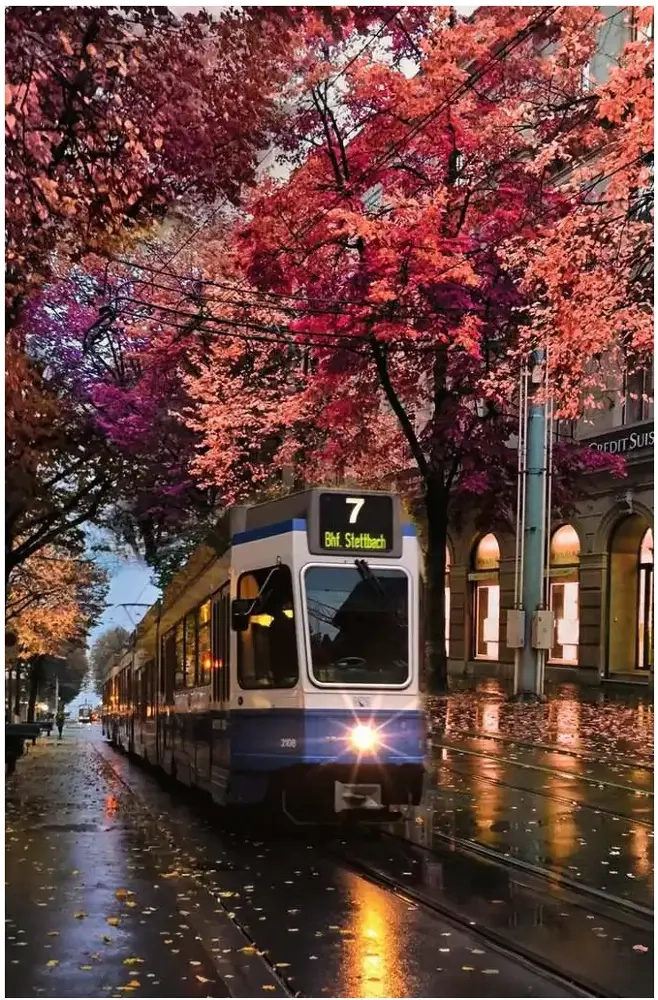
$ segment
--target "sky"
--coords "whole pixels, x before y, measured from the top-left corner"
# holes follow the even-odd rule
[[[90,633],[87,641],[90,647],[99,635],[107,629],[121,625],[130,633],[147,611],[147,607],[123,607],[119,605],[142,604],[150,606],[159,598],[159,591],[150,583],[151,571],[144,563],[133,558],[120,560],[115,557],[104,563],[111,577],[106,609],[99,623]],[[80,706],[86,703],[96,704],[100,699],[89,689],[83,686],[82,692],[66,707],[74,714]]]

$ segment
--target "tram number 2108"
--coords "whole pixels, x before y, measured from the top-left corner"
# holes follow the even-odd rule
[[[297,739],[293,737],[280,737],[280,747],[287,749],[293,749],[297,747]]]

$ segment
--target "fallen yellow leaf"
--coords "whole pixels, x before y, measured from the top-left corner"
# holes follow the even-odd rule
[[[59,960],[52,959],[46,962],[46,967],[50,968],[55,967],[59,965]]]
[[[92,971],[92,966],[90,965],[82,965],[79,967],[81,971]]]
[[[128,897],[128,893],[127,889],[121,888],[115,892],[115,897],[120,900]]]
[[[257,951],[256,950],[255,946],[245,946],[241,948],[240,947],[239,951],[245,954],[253,954]]]
[[[126,900],[126,906],[133,908],[137,906],[138,904],[134,901],[130,900]]]
[[[196,978],[198,981],[205,984],[210,982],[213,981],[201,975],[197,975]]]
[[[120,925],[120,919],[119,917],[111,916],[113,917],[108,917],[106,922],[111,926],[115,926],[115,927]]]
[[[59,936],[59,932],[57,931],[49,931],[48,933],[47,931],[47,936],[49,936],[54,937]]]
[[[126,985],[131,988],[137,988],[141,986],[141,984],[139,980],[133,979]]]
[[[74,918],[80,920],[86,918],[87,914],[87,913],[83,911],[79,911],[74,914]]]
[[[123,964],[127,966],[131,966],[137,964],[143,964],[144,960],[138,957],[129,957],[123,960]]]

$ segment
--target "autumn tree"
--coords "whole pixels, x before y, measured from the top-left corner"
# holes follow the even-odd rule
[[[95,692],[100,695],[109,670],[115,658],[123,653],[129,647],[130,635],[126,629],[120,626],[116,626],[108,629],[101,633],[91,646],[89,655],[90,675]]]
[[[104,521],[144,550],[152,563],[163,546],[166,565],[179,557],[176,540],[183,538],[183,549],[196,541],[196,523],[216,508],[215,491],[190,480],[181,487],[190,435],[167,394],[181,380],[176,375],[154,385],[161,368],[137,362],[134,344],[111,324],[118,314],[104,308],[118,289],[106,284],[108,256],[154,240],[160,244],[160,270],[226,205],[236,206],[256,176],[259,158],[281,120],[280,92],[290,73],[290,54],[304,36],[307,8],[226,8],[215,18],[202,11],[177,19],[167,7],[12,7],[7,13],[6,82],[6,275],[8,451],[7,572],[54,539],[77,545],[84,521]],[[369,22],[368,11],[324,8],[319,21],[333,37]],[[62,374],[82,357],[99,365],[97,396],[90,392],[90,379],[77,381],[74,394]],[[172,206],[196,221],[186,230],[173,221]],[[186,522],[185,511],[191,508],[200,515]],[[152,421],[147,431],[141,414],[148,412]]]
[[[630,295],[640,223],[629,223],[628,202],[591,196],[605,190],[612,164],[599,156],[635,118],[605,86],[589,86],[585,70],[596,47],[603,15],[595,8],[505,8],[484,8],[465,21],[447,8],[434,8],[415,55],[417,72],[409,73],[390,48],[337,63],[330,37],[306,52],[303,74],[296,78],[285,147],[290,151],[290,173],[281,179],[265,178],[249,206],[250,217],[235,239],[234,257],[243,269],[228,302],[223,266],[217,279],[206,269],[205,327],[217,331],[212,348],[193,355],[202,372],[187,383],[197,406],[189,421],[204,434],[195,465],[206,482],[226,483],[235,473],[235,442],[269,434],[282,442],[275,468],[296,460],[309,482],[322,483],[331,475],[371,483],[407,479],[412,468],[427,526],[429,681],[436,688],[446,684],[444,577],[448,523],[466,508],[486,519],[509,519],[516,480],[516,454],[507,446],[518,427],[517,389],[520,370],[533,346],[548,347],[557,414],[580,414],[605,372],[588,368],[585,393],[578,388],[588,358],[607,355],[621,341],[632,344],[637,359],[646,358],[651,316],[646,295]],[[575,477],[607,461],[591,451],[558,444],[554,482],[555,507],[573,498]],[[284,345],[294,375],[266,394],[258,377]],[[644,120],[652,87],[647,60],[633,102]],[[227,324],[241,321],[253,337],[247,353]],[[632,131],[640,153],[648,153],[649,131],[643,124]],[[627,50],[620,63],[628,72],[635,56]],[[241,373],[235,361],[246,353],[251,360]],[[315,426],[315,441],[298,431]],[[341,88],[328,87],[339,72]]]
[[[91,560],[83,556],[74,557],[66,550],[53,545],[46,545],[23,561],[12,576],[6,598],[6,627],[18,637],[18,658],[15,669],[16,693],[17,701],[21,675],[28,674],[28,717],[33,718],[38,689],[44,683],[49,657],[67,658],[71,650],[83,646],[87,634],[99,618],[103,610],[107,587],[106,574]]]

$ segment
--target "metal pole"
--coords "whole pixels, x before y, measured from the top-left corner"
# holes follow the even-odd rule
[[[59,707],[59,682],[58,675],[56,675],[55,680],[55,714],[57,714]]]
[[[546,402],[540,397],[544,375],[545,352],[540,348],[533,352],[531,364],[526,442],[526,514],[523,534],[524,540],[524,558],[522,576],[522,601],[526,616],[525,623],[524,648],[520,651],[517,694],[524,696],[541,696],[543,692],[541,653],[531,647],[532,621],[535,612],[543,607],[544,523],[546,495],[545,437],[546,423]]]

